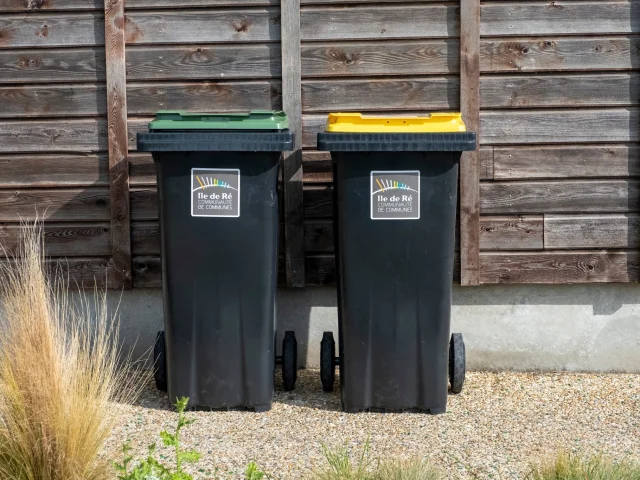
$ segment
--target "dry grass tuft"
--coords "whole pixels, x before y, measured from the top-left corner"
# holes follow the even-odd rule
[[[48,276],[44,260],[42,226],[37,223],[23,226],[17,254],[0,266],[0,308],[2,312],[0,351],[0,478],[7,480],[102,480],[114,478],[110,460],[98,455],[119,418],[117,402],[132,402],[140,392],[145,380],[133,371],[131,360],[120,356],[116,319],[107,313],[106,292],[93,291],[95,306],[93,313],[89,300],[83,294],[75,303],[68,292],[68,282],[60,273]]]
[[[628,461],[616,462],[603,456],[583,457],[565,452],[561,452],[554,458],[539,465],[532,465],[530,473],[525,477],[529,480],[640,480],[640,465]]]
[[[407,460],[389,459],[374,461],[370,458],[370,444],[368,440],[364,445],[361,452],[354,459],[347,442],[342,446],[332,449],[323,446],[324,454],[328,464],[328,468],[313,473],[312,480],[445,480],[447,476],[432,466],[425,460],[417,458]]]

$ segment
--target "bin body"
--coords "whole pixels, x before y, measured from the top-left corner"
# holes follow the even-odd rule
[[[340,382],[343,409],[348,412],[371,411],[420,411],[439,413],[446,411],[448,384],[448,356],[452,283],[453,279],[458,170],[461,151],[475,148],[475,135],[465,133],[441,136],[427,133],[416,135],[394,133],[389,135],[323,133],[318,136],[319,150],[331,150],[334,169],[334,197],[336,249],[338,281]]]
[[[263,411],[271,407],[274,388],[275,352],[275,292],[277,284],[278,210],[277,179],[281,152],[274,151],[242,151],[243,145],[215,133],[152,132],[138,139],[139,149],[152,151],[157,170],[158,198],[161,239],[168,392],[171,402],[180,397],[189,397],[191,406],[218,409],[245,408]],[[244,132],[239,136],[250,140],[265,133]],[[172,136],[179,141],[170,147]]]

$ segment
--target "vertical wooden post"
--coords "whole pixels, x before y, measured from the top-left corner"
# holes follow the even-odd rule
[[[479,151],[464,152],[460,167],[460,238],[461,260],[461,285],[479,285],[479,236],[480,232],[479,217]],[[468,130],[476,132],[479,139],[480,115],[480,92],[479,88],[480,78],[479,52],[480,44],[480,0],[460,0],[460,31],[461,111]]]
[[[105,36],[108,138],[110,187],[111,237],[112,260],[117,277],[113,283],[127,289],[132,288],[131,259],[129,181],[127,123],[126,85],[124,0],[105,0]]]
[[[282,88],[283,108],[288,116],[290,129],[294,135],[294,151],[284,153],[283,176],[284,218],[286,274],[286,285],[290,287],[305,287],[305,267],[303,203],[302,129],[301,76],[300,33],[300,0],[281,0],[281,42],[282,64]]]

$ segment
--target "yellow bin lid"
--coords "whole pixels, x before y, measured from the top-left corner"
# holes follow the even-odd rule
[[[437,133],[466,132],[466,127],[462,119],[461,113],[433,113],[420,116],[364,116],[360,113],[330,113],[327,122],[326,131],[339,133]]]

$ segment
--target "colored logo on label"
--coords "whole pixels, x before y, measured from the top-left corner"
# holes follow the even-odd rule
[[[215,169],[193,168],[191,172],[191,215],[195,217],[240,217],[240,169]]]
[[[371,171],[370,188],[371,206],[370,219],[375,220],[415,220],[420,218],[420,171]]]

